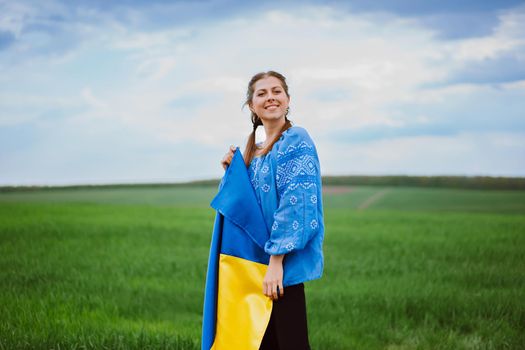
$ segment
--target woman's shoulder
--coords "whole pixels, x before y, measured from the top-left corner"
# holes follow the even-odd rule
[[[279,148],[292,146],[297,147],[304,142],[310,146],[314,146],[313,140],[308,132],[303,126],[294,125],[289,128],[283,132],[279,140],[280,141]]]
[[[293,126],[284,131],[279,139],[274,146],[274,152],[272,152],[278,161],[286,161],[290,158],[302,157],[305,154],[309,154],[315,158],[317,153],[315,145],[308,132],[304,127],[293,125]]]
[[[289,135],[308,136],[309,136],[308,131],[304,127],[297,125],[294,124],[283,132],[283,136]]]

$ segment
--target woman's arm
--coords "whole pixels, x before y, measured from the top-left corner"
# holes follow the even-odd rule
[[[300,132],[296,131],[287,135],[280,145],[277,154],[276,186],[279,197],[279,204],[273,215],[274,219],[269,238],[265,244],[265,253],[272,255],[287,254],[293,251],[302,249],[307,245],[311,238],[319,232],[319,223],[321,219],[321,213],[318,209],[321,184],[320,166],[314,143],[305,131]]]
[[[273,300],[277,300],[278,296],[277,287],[279,288],[279,295],[281,298],[284,294],[284,290],[282,282],[283,278],[283,264],[284,254],[280,255],[271,255],[269,265],[265,276],[263,282],[263,293],[269,297]]]
[[[269,237],[264,247],[266,253],[270,255],[270,263],[263,284],[263,293],[277,299],[277,285],[281,294],[283,296],[283,259],[286,254],[302,249],[307,245],[311,238],[319,232],[320,211],[317,210],[321,184],[320,167],[314,143],[303,128],[287,134],[277,150],[277,157],[276,184],[279,197],[278,207],[273,215],[274,219]]]

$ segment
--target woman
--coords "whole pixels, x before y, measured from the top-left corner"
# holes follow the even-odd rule
[[[246,101],[251,111],[253,130],[248,139],[244,154],[244,158],[252,184],[261,207],[270,236],[264,247],[265,252],[270,255],[269,265],[262,286],[262,292],[273,301],[272,313],[260,349],[309,349],[304,288],[304,282],[322,277],[324,262],[322,248],[324,232],[320,166],[315,145],[305,129],[291,124],[287,117],[289,109],[290,98],[285,77],[274,71],[257,73],[249,82]],[[267,139],[263,142],[255,143],[256,128],[263,125]],[[225,170],[230,163],[236,148],[232,146],[221,162]]]

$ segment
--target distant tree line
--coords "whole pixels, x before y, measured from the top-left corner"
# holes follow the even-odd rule
[[[512,190],[525,190],[525,177],[502,177],[480,176],[407,176],[401,175],[399,176],[327,176],[323,177],[323,185],[345,185],[400,186],[431,187],[448,188],[481,189]]]
[[[334,185],[341,186],[358,185],[381,186],[391,186],[453,188],[476,189],[511,190],[525,190],[525,177],[502,177],[480,176],[402,176],[323,176],[322,180],[323,186]],[[25,191],[67,189],[91,189],[118,188],[132,188],[185,187],[208,186],[218,186],[220,180],[216,179],[202,180],[180,183],[152,183],[118,184],[78,185],[56,186],[0,186],[0,192]]]

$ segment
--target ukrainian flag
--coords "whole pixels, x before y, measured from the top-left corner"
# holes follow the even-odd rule
[[[237,148],[223,178],[222,186],[210,205],[217,211],[212,236],[207,272],[203,313],[202,338],[202,350],[211,350],[259,349],[263,337],[270,318],[273,305],[271,299],[263,294],[262,284],[269,262],[269,255],[264,252],[264,245],[269,236],[261,209],[256,198],[241,152]]]

